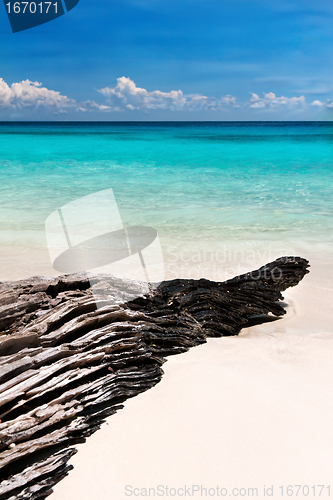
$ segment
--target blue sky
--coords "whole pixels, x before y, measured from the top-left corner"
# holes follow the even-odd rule
[[[0,119],[105,120],[330,120],[333,115],[333,2],[321,0],[253,0],[80,0],[79,4],[67,14],[39,27],[12,34],[4,5],[0,8]]]

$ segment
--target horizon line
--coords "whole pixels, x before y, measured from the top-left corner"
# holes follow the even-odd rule
[[[333,122],[333,119],[327,120],[28,120],[0,120],[0,124],[31,123],[50,123],[54,124],[59,123],[92,123],[109,124],[148,123],[171,123],[175,124],[180,123],[250,123],[329,123]]]

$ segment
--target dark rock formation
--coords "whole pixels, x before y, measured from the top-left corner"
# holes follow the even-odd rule
[[[52,486],[64,477],[71,468],[67,463],[76,450],[71,445],[82,441],[98,429],[105,418],[118,410],[124,400],[150,388],[160,381],[165,356],[186,351],[191,347],[205,342],[206,338],[238,334],[242,327],[255,318],[258,323],[268,314],[279,316],[284,314],[281,291],[298,283],[308,271],[308,263],[304,258],[284,257],[255,271],[222,283],[205,280],[175,280],[161,283],[146,296],[140,283],[119,280],[109,276],[97,276],[92,289],[87,277],[79,274],[52,278],[39,277],[10,283],[0,283],[0,467],[1,471],[0,498],[12,500],[46,498],[52,491]],[[99,308],[95,307],[97,295]]]

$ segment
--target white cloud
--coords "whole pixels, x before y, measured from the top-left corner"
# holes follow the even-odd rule
[[[130,110],[139,109],[181,109],[186,104],[186,100],[181,90],[177,91],[165,92],[157,91],[149,92],[145,89],[136,86],[136,85],[130,78],[122,77],[117,79],[117,84],[115,88],[107,87],[99,90],[108,100],[113,105],[113,109],[118,108],[122,109],[126,108]]]
[[[236,98],[230,95],[220,98],[213,98],[202,95],[184,95],[181,90],[173,90],[169,92],[163,92],[159,90],[149,91],[143,88],[137,87],[135,83],[129,78],[125,77],[117,78],[117,85],[114,87],[107,87],[99,90],[107,99],[111,106],[112,110],[117,111],[126,109],[131,110],[166,110],[170,111],[185,110],[211,110],[211,111],[224,109],[229,106],[237,107]]]
[[[257,94],[253,93],[251,98],[248,104],[252,108],[257,109],[280,110],[284,108],[306,107],[306,102],[304,96],[288,98],[283,96],[278,97],[272,92],[264,93],[264,97],[260,98]]]
[[[311,105],[320,108],[325,108],[332,109],[333,107],[333,102],[330,100],[325,101],[327,102],[323,102],[319,100],[316,100],[312,102]]]
[[[66,114],[69,110],[80,111],[103,111],[110,110],[110,106],[100,105],[90,100],[82,103],[78,103],[73,99],[61,94],[60,92],[48,89],[38,82],[33,82],[29,80],[25,80],[20,82],[14,83],[10,86],[0,77],[0,110],[11,111],[16,111],[48,109],[56,113]]]
[[[75,101],[64,96],[59,92],[42,87],[42,83],[27,80],[16,83],[14,83],[10,86],[0,77],[0,108],[10,108],[19,109],[32,107],[36,108],[45,107],[63,108],[73,106]]]
[[[77,106],[77,111],[87,112],[88,111],[110,111],[110,106],[102,105],[100,105],[93,101],[88,100],[82,103]]]
[[[319,100],[316,100],[312,102],[311,105],[312,106],[314,106],[321,107],[325,105],[325,103],[324,103]]]

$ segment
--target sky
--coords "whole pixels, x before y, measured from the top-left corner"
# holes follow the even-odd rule
[[[16,33],[12,33],[6,11],[5,2],[0,7],[0,120],[99,120],[103,121],[144,120],[332,120],[333,113],[333,2],[329,0],[149,0],[80,0],[75,8],[49,23]]]

